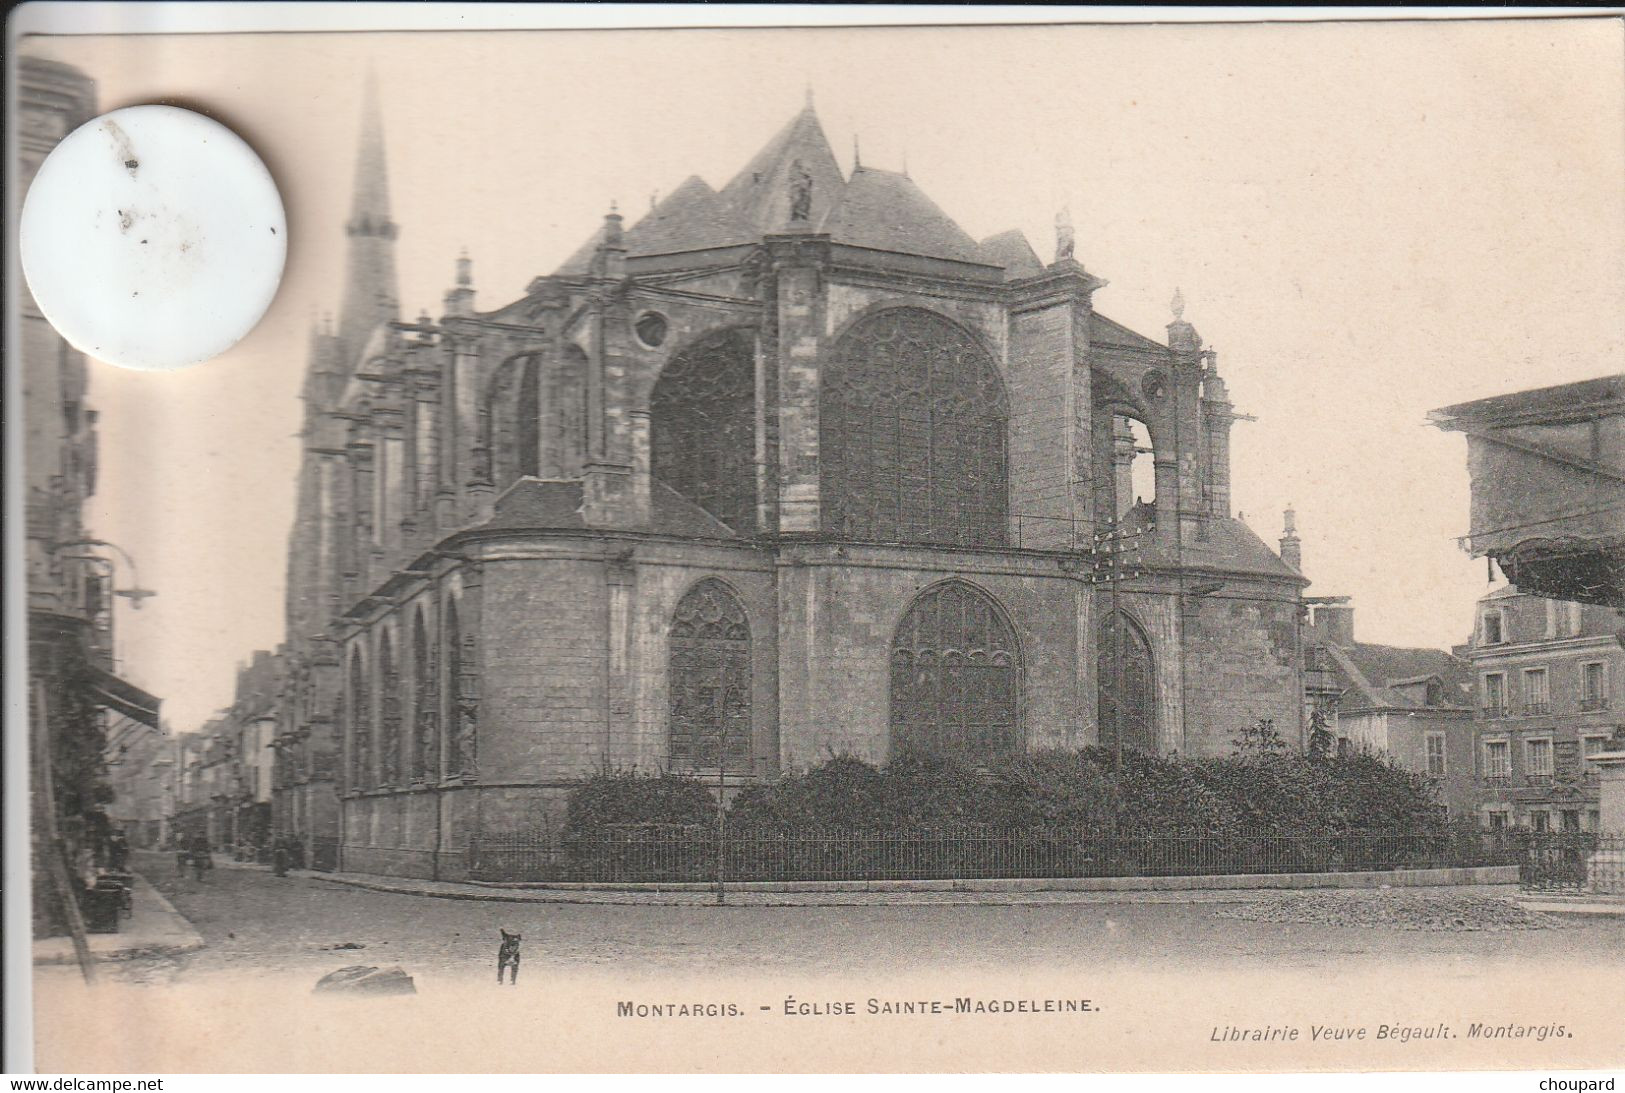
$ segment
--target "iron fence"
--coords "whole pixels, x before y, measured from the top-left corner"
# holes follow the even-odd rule
[[[1578,831],[1532,831],[1517,829],[1506,833],[1507,842],[1515,849],[1522,887],[1534,890],[1580,890],[1625,895],[1625,836]]]
[[[648,883],[737,881],[844,881],[1182,876],[1358,871],[1519,864],[1521,847],[1498,832],[1355,832],[1321,835],[1123,835],[1071,829],[955,830],[901,832],[728,830],[720,841],[714,827],[638,826],[551,841],[542,833],[483,834],[468,847],[470,877],[489,882],[571,881]]]

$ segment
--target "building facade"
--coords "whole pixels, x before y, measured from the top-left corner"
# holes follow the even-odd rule
[[[83,507],[97,486],[96,411],[90,407],[86,358],[62,340],[40,311],[16,266],[8,270],[19,294],[19,360],[7,363],[18,371],[25,410],[16,416],[22,441],[28,626],[28,687],[34,928],[37,933],[61,932],[73,926],[69,901],[77,897],[67,869],[87,849],[100,860],[111,828],[115,790],[109,779],[109,744],[132,723],[157,731],[159,700],[117,675],[113,645],[115,597],[133,590],[119,587],[118,566],[129,562],[106,553],[112,545],[92,537],[83,520]],[[18,167],[9,180],[19,201],[47,155],[66,134],[96,114],[95,84],[73,67],[24,56],[16,61]]]
[[[1468,467],[1471,478],[1471,526],[1464,542],[1474,555],[1491,558],[1514,588],[1526,593],[1625,610],[1625,373],[1551,387],[1515,392],[1431,411],[1430,418],[1440,429],[1462,432],[1467,438]]]
[[[1429,648],[1401,647],[1356,641],[1353,602],[1348,596],[1305,596],[1305,704],[1332,738],[1332,746],[1339,754],[1362,749],[1385,754],[1400,766],[1435,780],[1439,800],[1452,817],[1474,816],[1477,799],[1474,760],[1473,678],[1469,662],[1452,652]],[[1303,567],[1301,544],[1296,533],[1295,514],[1289,508],[1280,545],[1280,556],[1297,570]]]
[[[721,190],[691,177],[629,228],[613,209],[574,255],[515,301],[480,312],[465,257],[439,319],[399,320],[382,130],[371,99],[363,126],[349,234],[348,282],[338,323],[312,332],[298,515],[289,550],[288,645],[306,754],[334,772],[343,869],[455,877],[483,834],[558,831],[569,789],[602,769],[689,770],[731,789],[848,752],[876,762],[913,747],[978,756],[1114,742],[1165,753],[1216,754],[1260,717],[1301,732],[1300,576],[1230,514],[1228,444],[1233,411],[1216,361],[1176,303],[1165,342],[1132,332],[1094,309],[1100,281],[1074,258],[1070,226],[1059,226],[1055,261],[1043,263],[1017,231],[974,241],[902,173],[837,165],[810,102]],[[1116,603],[1098,581],[1102,551],[1129,542]]]
[[[1625,651],[1616,635],[1620,618],[1612,608],[1523,594],[1509,587],[1492,592],[1479,602],[1469,656],[1478,692],[1476,719],[1479,814],[1486,826],[1523,826],[1538,830],[1596,830],[1598,821],[1598,772],[1588,757],[1625,746]]]

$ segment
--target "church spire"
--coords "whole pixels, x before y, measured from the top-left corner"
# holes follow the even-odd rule
[[[345,231],[349,238],[346,282],[338,330],[348,364],[352,367],[375,326],[398,319],[398,281],[393,247],[399,228],[391,219],[383,126],[376,75],[369,70],[364,83],[362,111],[350,215]]]

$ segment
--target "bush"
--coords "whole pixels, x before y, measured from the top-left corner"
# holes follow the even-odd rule
[[[604,772],[592,776],[575,788],[569,797],[564,835],[567,840],[595,835],[617,825],[692,825],[713,823],[716,815],[716,800],[709,788],[695,778],[669,773],[655,775],[626,772]]]
[[[1029,752],[979,764],[940,754],[903,753],[881,768],[850,755],[835,756],[817,768],[742,790],[729,805],[728,822],[734,831],[941,832],[945,831],[1063,829],[1107,837],[1327,837],[1356,830],[1445,835],[1433,781],[1372,753],[1322,759],[1268,747],[1246,749],[1231,757],[1191,759],[1125,751],[1120,771],[1110,748]],[[715,797],[702,781],[682,775],[599,774],[582,784],[571,796],[566,834],[578,836],[625,824],[708,825],[714,821]]]

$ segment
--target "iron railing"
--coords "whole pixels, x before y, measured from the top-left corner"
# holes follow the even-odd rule
[[[1516,852],[1522,887],[1534,890],[1568,890],[1625,894],[1625,836],[1581,831],[1533,831],[1514,829],[1506,833],[1507,842]]]
[[[1502,833],[1487,831],[1433,833],[1365,832],[1319,835],[1117,835],[1065,828],[888,832],[728,829],[720,841],[713,827],[636,826],[555,840],[542,833],[484,834],[472,840],[467,852],[470,877],[487,882],[567,881],[653,883],[736,881],[836,881],[1183,876],[1355,871],[1518,864],[1520,847]]]

